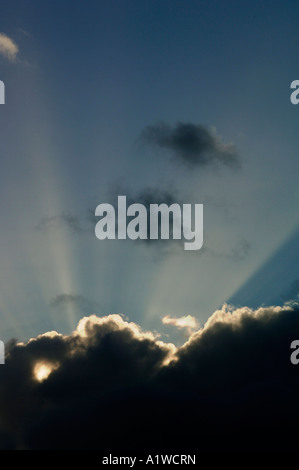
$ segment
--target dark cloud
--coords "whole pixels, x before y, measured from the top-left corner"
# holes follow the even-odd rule
[[[170,240],[164,240],[160,238],[157,240],[152,240],[150,237],[150,204],[165,204],[169,206],[173,204],[178,204],[182,206],[183,203],[177,190],[169,187],[165,189],[163,189],[156,187],[148,187],[142,190],[141,190],[134,195],[130,192],[127,193],[127,204],[129,205],[137,202],[144,205],[147,211],[147,224],[148,232],[147,234],[148,238],[140,241],[149,245],[154,246],[160,250],[165,250],[173,252],[173,248],[183,244],[183,240],[173,240],[173,218],[171,213],[169,218],[170,222],[169,232],[170,236]],[[161,231],[161,219],[159,219],[159,234]],[[170,242],[172,246],[169,246]]]
[[[170,240],[151,240],[149,230],[149,218],[150,204],[160,204],[165,203],[169,206],[176,203],[180,205],[187,204],[203,203],[204,209],[209,206],[221,210],[224,214],[224,219],[230,222],[234,221],[233,212],[234,206],[228,203],[224,200],[217,200],[206,196],[200,201],[194,201],[194,196],[187,195],[180,191],[173,185],[167,184],[163,190],[161,187],[148,187],[135,192],[127,188],[120,186],[114,186],[110,191],[108,195],[108,200],[117,208],[117,195],[127,195],[127,206],[136,202],[143,204],[147,210],[148,216],[148,238],[144,240],[137,240],[137,242],[145,244],[155,249],[159,256],[173,254],[182,252],[182,245],[184,241],[183,235],[181,240],[172,239],[173,228],[172,225],[172,216],[170,215]],[[198,251],[196,255],[206,254],[215,257],[224,259],[239,260],[245,259],[250,252],[252,247],[250,242],[246,239],[242,237],[237,237],[232,248],[225,251],[220,251],[212,247],[207,237],[204,233],[204,243],[202,248]],[[98,219],[94,214],[95,211],[89,210],[90,221],[95,225]],[[159,220],[159,231],[160,225],[161,220]]]
[[[156,239],[150,239],[150,204],[166,204],[170,206],[173,204],[178,204],[182,207],[183,204],[188,204],[203,203],[204,207],[211,206],[224,212],[225,219],[232,221],[233,217],[230,213],[232,209],[225,201],[216,201],[212,198],[206,197],[201,201],[194,201],[194,197],[187,195],[180,191],[172,184],[167,184],[163,187],[155,186],[150,186],[136,191],[119,185],[113,185],[107,193],[106,199],[101,202],[110,203],[117,209],[117,196],[124,195],[127,197],[127,207],[132,204],[137,203],[143,204],[146,209],[148,217],[147,220],[148,238],[134,240],[134,243],[139,243],[152,247],[154,258],[158,260],[163,256],[182,252],[182,246],[185,240],[182,234],[182,239],[173,239],[173,218],[170,212],[170,238],[166,240],[160,238]],[[94,207],[89,207],[84,215],[79,217],[70,213],[64,212],[58,215],[43,218],[35,228],[43,232],[59,229],[66,229],[71,233],[75,235],[89,235],[94,236],[95,226],[99,219],[95,215],[95,209],[99,203],[95,200]],[[245,259],[251,250],[251,245],[249,241],[243,238],[237,239],[234,246],[226,252],[220,251],[210,246],[206,236],[204,236],[204,244],[200,251],[197,251],[197,255],[208,254],[215,257],[231,259]],[[116,216],[115,225],[118,231],[118,220]],[[159,217],[159,234],[161,230],[161,220]],[[127,216],[128,221],[134,217]],[[129,239],[125,240],[128,244]]]
[[[147,227],[148,225],[148,239],[134,241],[145,243],[159,248],[159,254],[173,252],[174,245],[178,245],[181,240],[172,240],[172,214],[170,214],[170,240],[151,240],[149,236],[149,216],[150,204],[166,204],[169,206],[174,203],[183,204],[176,189],[170,186],[164,189],[157,187],[148,187],[133,193],[132,190],[114,186],[108,193],[104,202],[110,203],[117,209],[117,195],[125,195],[127,198],[127,206],[136,203],[144,204],[148,214]],[[36,225],[35,229],[45,233],[52,230],[63,229],[67,229],[71,234],[78,235],[90,235],[94,236],[95,226],[99,219],[95,215],[95,209],[100,201],[94,202],[94,207],[89,207],[83,217],[64,212],[60,214],[49,217],[45,217]],[[127,216],[128,221],[134,217]],[[117,228],[117,216],[115,222]],[[159,231],[160,229],[160,219],[159,221]],[[169,246],[171,241],[171,247]]]
[[[131,203],[137,202],[142,204],[149,210],[151,204],[160,204],[164,203],[168,205],[172,204],[177,203],[181,204],[181,196],[179,196],[178,192],[175,188],[170,188],[162,189],[158,187],[148,187],[144,189],[137,192],[135,196],[129,195],[128,198],[128,204],[133,204]]]
[[[230,167],[235,168],[240,165],[240,159],[233,145],[223,143],[221,138],[212,131],[201,125],[197,125],[192,123],[184,123],[178,122],[173,128],[166,123],[162,122],[155,125],[147,126],[143,131],[141,135],[141,140],[148,144],[170,151],[176,160],[180,161],[192,167],[198,166],[202,167],[216,163],[220,163]]]
[[[175,203],[182,204],[188,202],[182,195],[180,191],[173,185],[169,184],[165,184],[163,186],[150,186],[134,191],[131,189],[122,185],[114,184],[107,193],[107,201],[105,201],[117,206],[117,197],[124,194],[127,198],[127,206],[135,203],[139,203],[144,205],[149,212],[150,204],[160,204],[164,203],[168,205]],[[94,216],[94,209],[89,209],[89,215],[94,217],[93,221],[98,219]]]
[[[104,202],[111,204],[116,208],[118,203],[117,196],[124,195],[127,199],[127,207],[132,204],[137,203],[144,205],[147,212],[147,239],[140,239],[134,240],[134,243],[139,243],[153,248],[158,253],[153,253],[155,258],[157,254],[158,256],[157,260],[162,255],[174,254],[175,250],[181,251],[182,245],[184,242],[183,236],[181,240],[172,239],[173,229],[173,218],[171,212],[169,217],[170,223],[170,231],[169,229],[170,238],[166,240],[160,238],[156,239],[150,239],[150,204],[166,204],[169,206],[173,204],[178,204],[182,206],[183,203],[189,203],[185,198],[183,202],[182,194],[172,185],[168,183],[164,188],[156,186],[149,186],[140,190],[132,191],[132,189],[119,185],[115,185],[111,187]],[[89,208],[88,213],[89,221],[94,227],[99,219],[95,215],[95,209]],[[159,217],[158,225],[160,234],[161,228],[161,220]],[[116,216],[115,225],[116,223],[116,232],[118,229],[118,221]],[[128,223],[133,217],[127,216]],[[127,243],[131,240],[127,239]]]
[[[13,341],[6,345],[7,353],[6,364],[0,367],[0,447],[22,449],[94,449],[105,450],[120,449],[145,451],[149,449],[164,451],[168,449],[183,450],[297,450],[299,434],[298,427],[299,412],[298,403],[299,384],[298,369],[290,361],[290,343],[299,336],[299,311],[295,306],[261,308],[255,311],[245,308],[233,310],[226,306],[212,315],[203,328],[193,334],[185,344],[178,348],[160,341],[150,333],[143,333],[136,324],[126,322],[119,314],[100,318],[92,315],[81,320],[76,331],[66,337],[53,332],[39,336],[24,344]],[[47,378],[47,367],[53,368]]]

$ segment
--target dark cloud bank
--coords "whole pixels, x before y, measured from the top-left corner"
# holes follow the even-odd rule
[[[82,319],[73,335],[63,336],[53,332],[36,337],[24,345],[11,340],[6,346],[7,356],[5,365],[0,366],[0,445],[2,449],[44,449],[155,450],[195,451],[206,450],[281,450],[298,448],[298,419],[299,367],[290,362],[290,343],[299,337],[299,312],[297,306],[262,308],[254,312],[246,308],[230,311],[227,306],[212,315],[203,328],[191,336],[188,342],[180,348],[161,342],[151,334],[142,332],[136,324],[125,322],[119,314],[101,318],[93,316]],[[38,382],[35,375],[37,364],[51,364],[54,369],[47,379]]]

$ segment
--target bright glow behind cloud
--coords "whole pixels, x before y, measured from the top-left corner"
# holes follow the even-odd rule
[[[58,364],[52,364],[48,362],[38,362],[35,366],[33,371],[34,377],[38,382],[42,382],[46,380],[52,372],[58,368]]]

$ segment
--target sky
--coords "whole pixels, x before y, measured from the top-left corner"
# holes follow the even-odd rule
[[[215,315],[223,327],[227,324],[217,312],[228,310],[234,318],[251,313],[263,326],[268,312],[296,320],[288,311],[296,312],[299,292],[299,218],[298,107],[290,102],[291,81],[298,79],[297,53],[299,13],[296,0],[274,1],[127,0],[74,1],[0,0],[0,79],[5,83],[5,104],[0,106],[0,205],[1,228],[0,251],[0,339],[8,344],[12,370],[18,370],[19,348],[28,350],[26,371],[33,367],[32,345],[37,344],[35,353],[48,359],[49,349],[40,335],[56,332],[45,338],[60,348],[52,365],[53,387],[38,393],[56,393],[62,368],[54,365],[67,363],[78,331],[78,324],[91,316],[92,327],[102,321],[120,336],[125,332],[132,341],[144,334],[151,335],[148,357],[151,378],[153,364],[169,350],[178,357],[176,370],[167,370],[173,381],[179,381],[185,358],[200,342],[197,338]],[[174,203],[203,204],[203,247],[196,251],[185,251],[182,242],[170,240],[99,240],[95,235],[95,208],[102,203],[116,204],[117,195],[126,195],[130,203]],[[35,440],[38,427],[31,433],[25,425],[26,438],[18,436],[13,438],[16,447],[45,445]],[[151,387],[162,387],[160,371]],[[215,334],[215,356],[222,339]],[[240,332],[247,329],[246,320],[240,320]],[[11,442],[5,429],[3,443]],[[149,356],[156,350],[153,363]]]

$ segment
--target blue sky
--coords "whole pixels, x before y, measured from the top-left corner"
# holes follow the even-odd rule
[[[298,108],[290,103],[290,82],[299,78],[296,59],[299,14],[296,2],[218,1],[85,1],[4,1],[0,2],[0,31],[17,45],[18,51],[12,59],[0,54],[0,78],[6,85],[6,104],[0,107],[1,274],[0,293],[1,338],[27,338],[52,329],[69,333],[83,315],[121,313],[146,329],[154,329],[177,340],[173,327],[162,325],[161,320],[166,314],[175,317],[191,315],[202,325],[214,310],[226,302],[254,307],[264,304],[281,303],[298,277],[298,130]],[[204,250],[188,253],[178,246],[165,252],[152,245],[128,242],[99,242],[87,215],[101,202],[107,202],[121,189],[133,196],[146,189],[172,191],[182,200],[204,204]],[[144,129],[159,122],[175,127],[177,122],[191,123],[213,129],[225,144],[232,143],[239,156],[240,168],[232,169],[224,166],[188,168],[173,161],[170,156],[140,142],[140,136]]]

